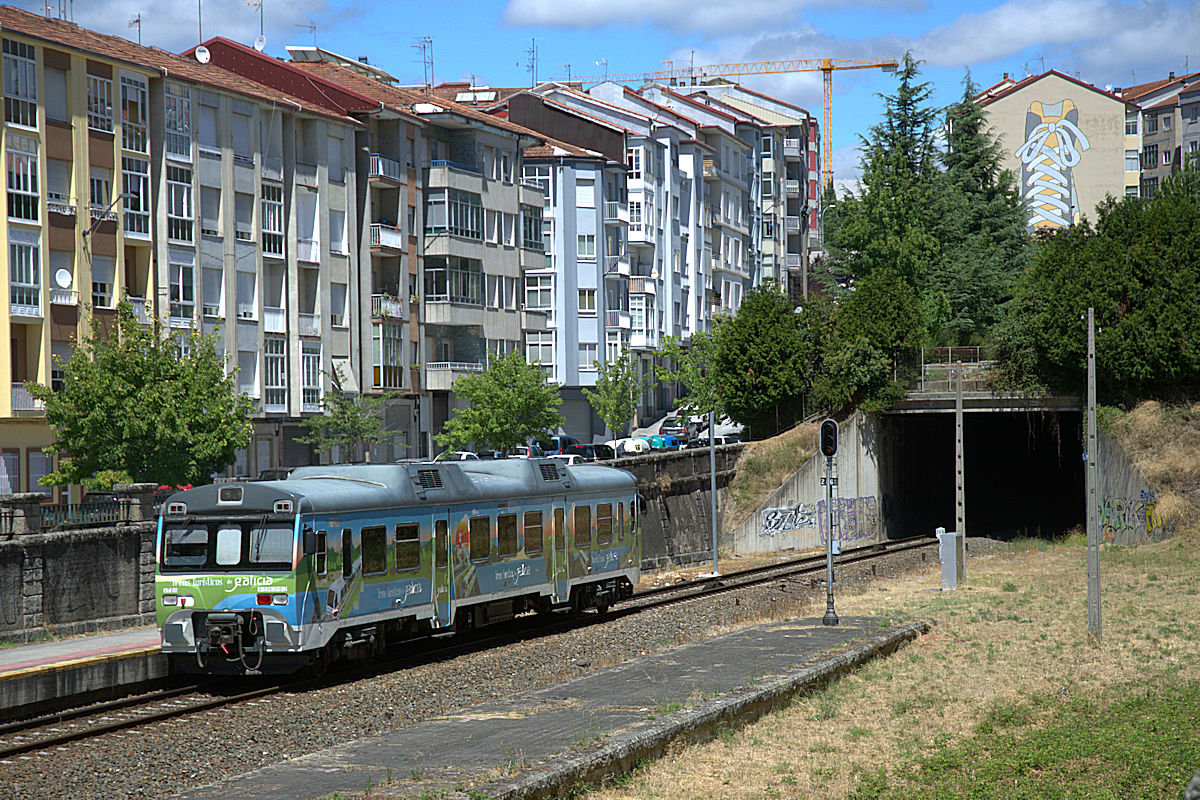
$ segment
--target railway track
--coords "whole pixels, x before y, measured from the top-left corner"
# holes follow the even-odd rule
[[[406,668],[513,643],[522,638],[550,635],[584,625],[599,624],[664,606],[735,591],[782,580],[792,580],[815,574],[824,579],[825,556],[818,554],[713,577],[706,577],[641,591],[605,614],[589,614],[575,621],[556,614],[546,618],[521,619],[488,629],[487,633],[466,636],[434,635],[405,641],[410,651],[417,644],[417,652],[340,672],[331,676],[280,681],[273,680],[248,691],[226,693],[230,683],[214,681],[170,688],[59,713],[0,725],[0,761],[62,747],[66,744],[271,695],[281,691],[298,692],[362,678],[375,673]],[[835,557],[835,569],[937,544],[927,536],[889,542],[881,546],[850,551]]]

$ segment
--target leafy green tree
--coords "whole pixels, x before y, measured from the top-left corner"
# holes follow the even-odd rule
[[[472,403],[470,408],[457,410],[446,424],[444,433],[435,434],[435,442],[449,449],[464,450],[473,447],[488,450],[503,450],[521,445],[560,428],[564,420],[557,410],[562,401],[558,388],[549,382],[540,364],[527,362],[519,351],[514,351],[501,358],[493,360],[487,370],[478,374],[460,376],[453,385],[454,393]]]
[[[614,436],[621,436],[635,413],[641,394],[647,390],[650,382],[639,374],[637,362],[632,354],[622,350],[618,359],[606,362],[596,362],[597,376],[595,391],[583,387],[583,392],[590,404]]]
[[[122,481],[150,482],[174,485],[208,483],[211,475],[233,463],[236,450],[247,446],[251,439],[250,400],[238,394],[233,373],[228,373],[217,336],[194,331],[164,337],[160,327],[139,325],[127,301],[118,306],[116,330],[106,337],[96,327],[62,366],[63,385],[56,391],[44,386],[30,386],[30,393],[45,403],[47,420],[56,437],[46,452],[59,455],[58,469],[43,479],[43,485],[81,484],[95,488]],[[108,477],[101,481],[93,479],[102,473]]]
[[[1189,169],[1164,182],[1152,199],[1124,198],[1100,203],[1095,226],[1084,222],[1050,236],[1038,245],[1034,265],[1018,282],[996,347],[1004,369],[1004,384],[1021,388],[1081,392],[1086,377],[1086,308],[1096,308],[1097,385],[1103,402],[1129,402],[1148,397],[1193,396],[1200,387],[1200,228],[1200,173]]]
[[[662,360],[655,365],[655,374],[660,381],[678,383],[682,385],[685,391],[676,401],[676,406],[682,413],[694,415],[705,415],[712,412],[718,419],[727,413],[720,393],[714,365],[716,346],[711,333],[696,333],[687,342],[675,337],[667,337],[662,341],[659,352]]]
[[[1025,229],[1025,213],[1013,173],[1003,168],[1003,151],[997,138],[990,132],[986,113],[975,99],[978,89],[967,73],[963,83],[963,97],[947,111],[947,146],[942,158],[945,168],[936,197],[934,225],[942,256],[929,267],[923,305],[931,339],[942,346],[980,342],[1000,317],[1002,303],[1010,296],[1013,280],[1029,266],[1029,238]]]
[[[309,434],[297,440],[312,446],[320,452],[330,451],[336,446],[344,455],[356,453],[360,447],[368,450],[371,445],[383,440],[387,435],[383,414],[388,402],[396,397],[395,393],[372,396],[348,393],[343,389],[344,375],[339,367],[335,367],[331,374],[333,389],[322,398],[322,415],[302,420],[301,425]]]
[[[747,292],[736,314],[719,322],[714,331],[715,350],[712,361],[712,367],[724,408],[732,419],[750,427],[758,438],[770,437],[793,424],[802,415],[802,401],[810,380],[805,371],[807,341],[802,337],[798,317],[789,298],[782,294],[773,282],[768,282]]]
[[[831,341],[822,356],[821,369],[815,376],[813,390],[816,398],[833,412],[857,406],[867,411],[879,412],[889,409],[904,393],[903,383],[893,380],[891,360],[864,335],[859,334],[847,340],[837,338]]]
[[[863,278],[882,266],[897,270],[914,288],[922,289],[928,265],[938,260],[939,246],[933,232],[932,209],[937,190],[938,156],[933,135],[938,112],[929,105],[932,91],[928,83],[918,83],[919,63],[907,52],[897,73],[899,83],[894,94],[883,96],[886,108],[884,120],[872,127],[862,142],[860,193],[843,195],[825,214],[826,243],[837,272],[847,279]]]

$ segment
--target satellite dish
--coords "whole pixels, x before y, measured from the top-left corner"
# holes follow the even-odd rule
[[[209,63],[211,56],[210,52],[207,47],[200,45],[195,48],[194,55],[197,61],[203,64]]]
[[[265,35],[259,35],[254,39],[253,46],[256,51],[262,52],[265,48],[267,41]]]
[[[55,274],[55,281],[58,287],[65,290],[71,287],[73,280],[71,272],[64,268],[59,268]]]

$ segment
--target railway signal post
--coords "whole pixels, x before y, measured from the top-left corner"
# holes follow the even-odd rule
[[[822,482],[826,489],[827,534],[826,539],[826,567],[827,609],[822,621],[823,625],[834,626],[839,624],[839,619],[834,607],[833,584],[833,558],[834,524],[833,489],[837,481],[834,469],[834,459],[838,446],[838,425],[834,419],[824,419],[820,425],[819,446],[822,453],[826,458],[826,470]]]

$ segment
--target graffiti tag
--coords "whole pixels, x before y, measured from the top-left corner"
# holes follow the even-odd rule
[[[774,535],[791,531],[801,528],[812,528],[815,524],[815,509],[802,502],[793,508],[787,507],[779,507],[764,509],[761,513],[761,528],[764,535]]]
[[[873,496],[864,497],[838,498],[833,501],[833,522],[838,530],[837,538],[844,542],[858,541],[877,537],[880,532],[877,497]],[[826,501],[822,500],[817,503],[817,513],[821,543],[827,542],[828,515],[826,511]]]

